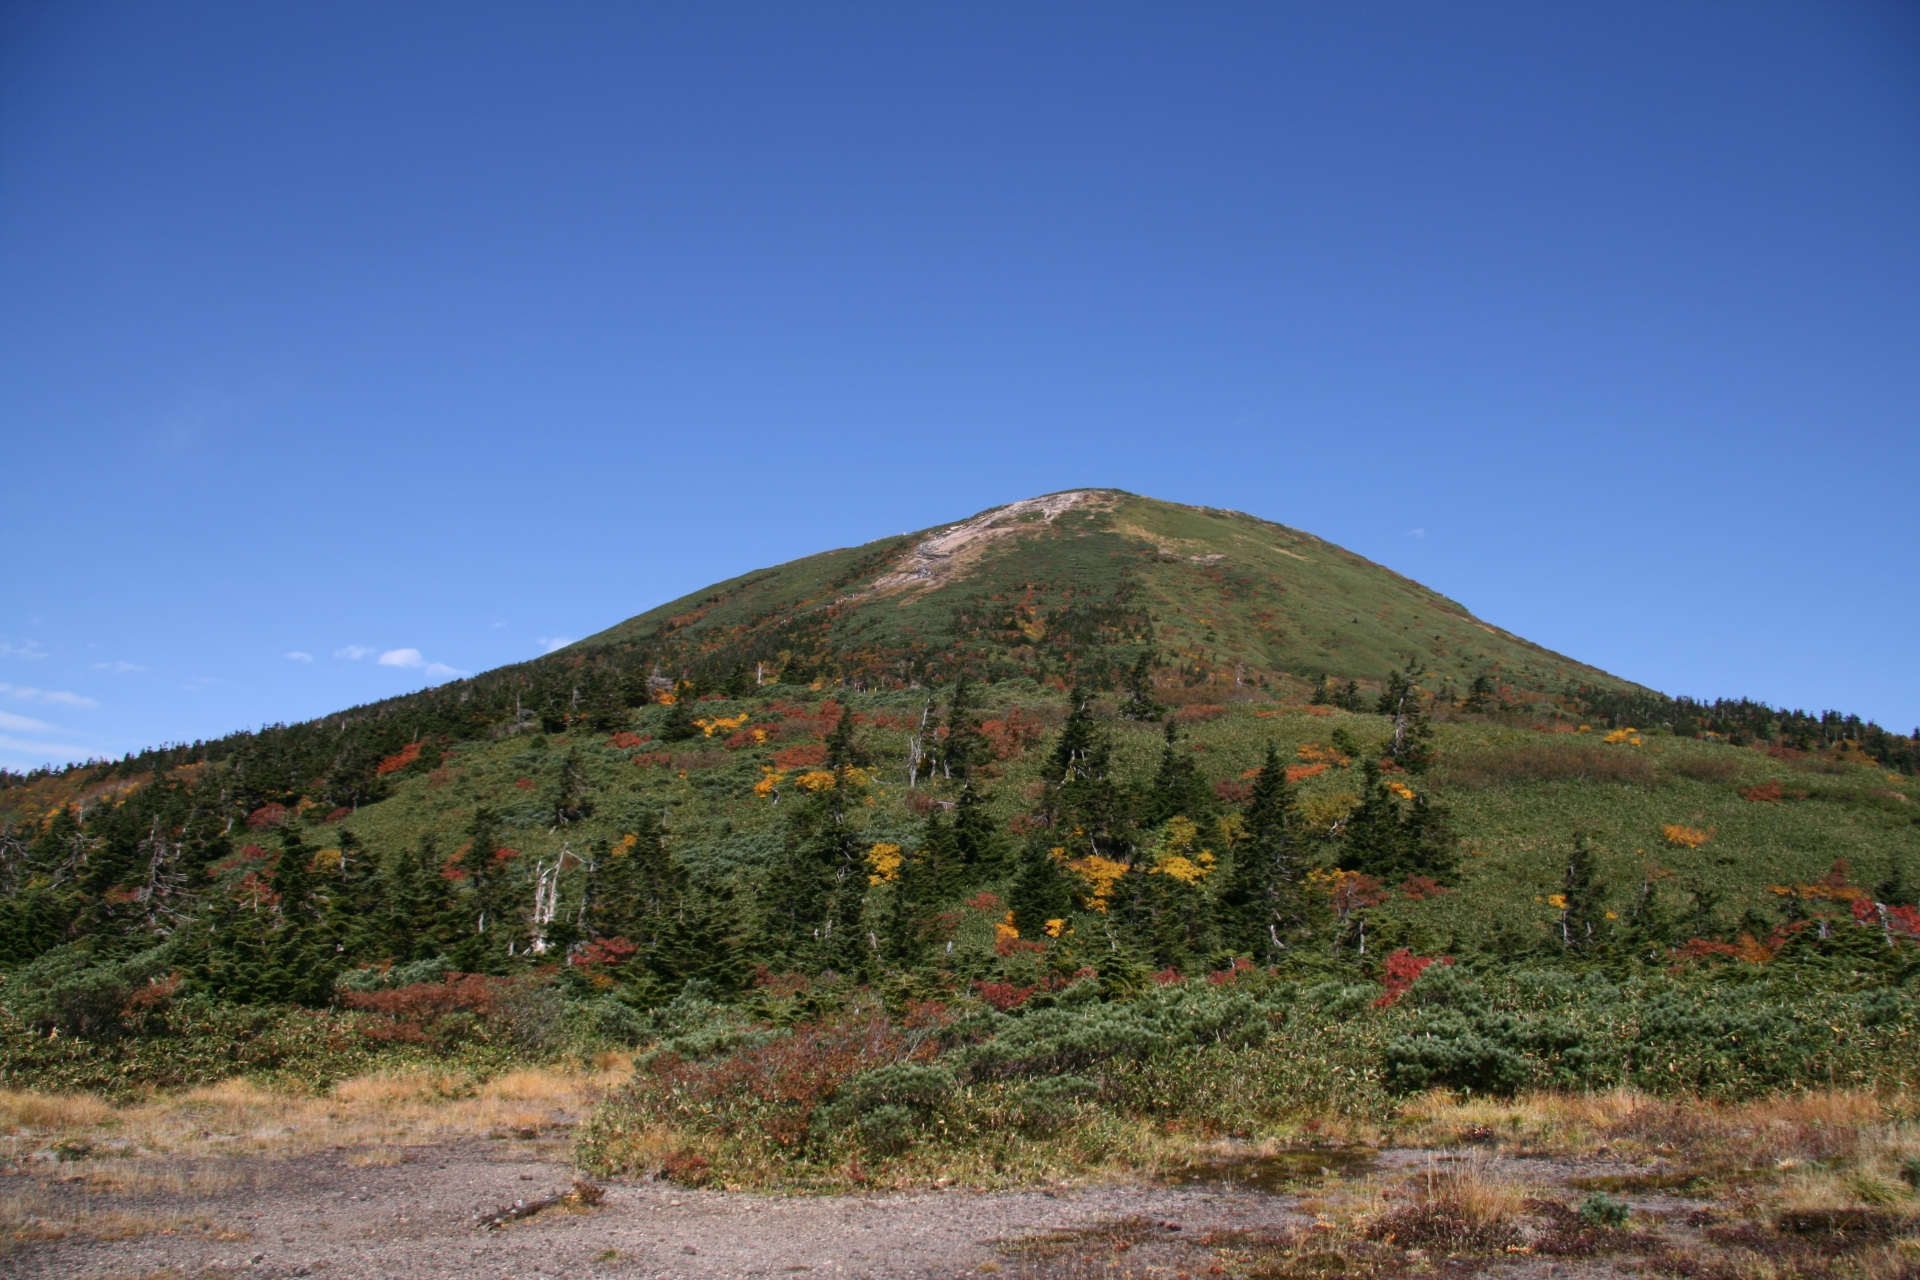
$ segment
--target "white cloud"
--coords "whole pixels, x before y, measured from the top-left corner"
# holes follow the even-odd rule
[[[372,655],[377,651],[372,647],[359,645],[349,645],[334,651],[333,657],[357,660]]]
[[[300,651],[291,651],[284,655],[287,659],[309,663],[313,661],[313,655]]]
[[[0,683],[0,694],[20,700],[89,708],[99,706],[94,700],[66,691],[49,691]]]
[[[1422,528],[1416,528],[1409,531],[1409,536],[1423,538],[1427,536],[1426,531]]]
[[[52,730],[52,726],[31,718],[0,711],[0,730],[8,730],[25,732],[44,731]]]
[[[0,753],[20,753],[32,760],[78,762],[91,758],[90,753],[71,744],[60,744],[19,740],[5,734],[0,734]]]
[[[39,659],[48,656],[47,651],[36,641],[29,639],[18,647],[0,638],[0,655],[33,659]]]
[[[378,664],[397,668],[422,670],[430,678],[442,679],[464,676],[468,673],[437,662],[427,662],[420,650],[413,648],[401,648],[382,653],[378,659]]]
[[[92,664],[95,669],[119,673],[145,671],[150,668],[121,660],[110,662],[104,662]]]
[[[541,646],[543,653],[552,653],[575,642],[572,638],[562,637],[535,637],[536,643]]]

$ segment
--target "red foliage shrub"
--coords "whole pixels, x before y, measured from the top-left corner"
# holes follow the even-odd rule
[[[624,731],[613,735],[608,739],[607,746],[619,749],[634,749],[651,740],[651,735],[641,735],[631,731]]]
[[[1384,977],[1385,993],[1373,1003],[1376,1008],[1390,1007],[1398,1003],[1421,974],[1436,961],[1444,965],[1453,965],[1453,957],[1419,957],[1406,948],[1400,948],[1387,957]]]
[[[1224,780],[1215,783],[1213,788],[1216,796],[1224,802],[1237,804],[1246,802],[1250,798],[1252,787],[1247,783]]]
[[[1226,715],[1229,708],[1216,704],[1191,704],[1182,707],[1174,713],[1174,720],[1179,723],[1191,723],[1216,719]]]
[[[656,751],[637,754],[631,758],[634,765],[642,767],[651,767],[664,766],[671,763],[673,756],[669,753]]]
[[[688,1186],[703,1186],[711,1177],[710,1162],[702,1154],[677,1148],[662,1157],[660,1173],[668,1181]]]
[[[1009,832],[1015,835],[1022,835],[1030,831],[1045,828],[1048,824],[1046,819],[1027,814],[1015,814],[1008,821],[1007,827]]]
[[[512,984],[509,980],[473,975],[449,974],[443,983],[421,983],[384,991],[346,993],[341,1000],[345,1008],[380,1015],[384,1018],[361,1027],[361,1035],[368,1040],[408,1043],[426,1043],[447,1030],[444,1023],[450,1016],[464,1014],[483,1020],[492,1017]]]
[[[764,736],[765,730],[743,730],[733,734],[725,739],[723,744],[728,751],[735,751],[755,745],[759,742],[760,738],[756,737],[756,731]]]
[[[1001,900],[995,895],[989,892],[983,891],[967,901],[965,905],[973,909],[989,913],[997,914],[1002,908]]]
[[[523,790],[530,790],[534,785],[533,781],[529,778],[522,777],[517,779],[514,784],[517,789]]]
[[[262,829],[281,826],[285,823],[288,813],[286,806],[276,803],[269,803],[253,811],[246,820],[249,827],[256,829]]]
[[[996,937],[995,950],[997,955],[1004,958],[1024,954],[1039,954],[1045,951],[1046,943],[1009,936]]]
[[[780,769],[799,769],[816,767],[825,763],[828,749],[824,743],[802,743],[776,751],[773,756],[773,763]]]
[[[1771,782],[1742,789],[1739,794],[1746,801],[1760,803],[1778,803],[1784,799],[1784,790],[1778,782]]]
[[[907,798],[907,802],[910,809],[917,814],[924,816],[932,812],[938,803],[932,795],[925,791],[916,789],[910,792]]]
[[[382,760],[376,767],[376,774],[382,776],[400,771],[413,763],[420,755],[423,743],[417,740],[408,744],[399,752]]]
[[[1253,961],[1245,957],[1236,957],[1228,969],[1209,972],[1206,979],[1212,985],[1225,985],[1236,981],[1241,974],[1254,969]]]
[[[712,768],[727,762],[727,756],[724,751],[709,750],[682,753],[672,756],[670,764],[677,770],[686,771],[694,771]]]
[[[579,951],[575,963],[585,966],[600,965],[614,968],[622,964],[638,951],[638,945],[623,937],[615,937],[590,941]]]
[[[1429,877],[1421,876],[1410,876],[1400,887],[1407,900],[1420,901],[1438,897],[1450,891]]]
[[[1009,760],[1022,755],[1040,740],[1045,731],[1041,722],[1025,714],[1021,709],[1016,707],[1006,717],[982,722],[981,730],[996,760]]]
[[[647,1109],[729,1136],[754,1131],[779,1146],[793,1149],[808,1141],[814,1110],[854,1075],[898,1062],[927,1061],[939,1051],[936,1039],[923,1033],[904,1036],[886,1017],[875,1017],[795,1026],[791,1035],[714,1059],[686,1063],[664,1055],[650,1075],[639,1078],[635,1087]]]
[[[1184,980],[1180,971],[1176,967],[1170,966],[1169,967],[1152,975],[1152,980],[1158,985],[1170,985],[1178,983]]]
[[[754,985],[766,990],[772,997],[786,999],[799,995],[810,987],[811,981],[805,974],[794,972],[776,974],[765,964],[756,967]]]
[[[976,992],[981,998],[1001,1012],[1006,1012],[1021,1005],[1039,988],[1038,984],[1023,986],[1002,982],[982,982],[976,984]]]
[[[333,824],[352,814],[353,810],[349,807],[342,806],[331,810],[322,820],[322,824]]]

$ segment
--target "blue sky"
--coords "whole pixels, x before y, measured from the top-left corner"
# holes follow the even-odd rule
[[[1897,4],[808,5],[92,4],[71,1],[0,9],[0,763],[17,768],[309,716],[530,656],[730,574],[1062,488],[1099,485],[1249,511],[1318,533],[1440,589],[1502,626],[1661,690],[1852,710],[1904,730],[1918,722],[1920,466],[1920,18]]]

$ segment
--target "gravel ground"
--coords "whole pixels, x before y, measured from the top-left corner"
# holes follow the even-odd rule
[[[144,1189],[136,1177],[113,1189],[73,1165],[18,1171],[0,1180],[0,1193],[39,1197],[48,1235],[65,1228],[66,1237],[23,1242],[0,1258],[0,1272],[20,1278],[239,1275],[380,1278],[384,1280],[558,1276],[773,1276],[924,1277],[976,1273],[1000,1257],[994,1242],[1135,1216],[1156,1220],[1164,1230],[1270,1229],[1301,1225],[1294,1197],[1211,1187],[1116,1186],[1002,1193],[941,1192],[863,1197],[783,1197],[691,1190],[660,1183],[610,1183],[602,1204],[587,1211],[550,1210],[492,1231],[476,1225],[475,1215],[568,1189],[572,1177],[563,1146],[476,1141],[408,1150],[404,1164],[362,1166],[352,1151],[169,1164],[175,1187]]]

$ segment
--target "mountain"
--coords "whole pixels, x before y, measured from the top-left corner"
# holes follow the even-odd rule
[[[962,521],[756,571],[655,609],[540,659],[319,718],[0,783],[0,1058],[94,1088],[201,1078],[256,1051],[298,1064],[545,1026],[630,1044],[660,1031],[649,1012],[678,997],[766,1003],[768,991],[885,989],[889,999],[1012,1000],[1095,973],[1117,1001],[1169,975],[1242,966],[1371,982],[1386,954],[1463,955],[1486,967],[1603,965],[1658,975],[1677,963],[1808,965],[1843,985],[1904,959],[1920,867],[1915,740],[1844,715],[1666,698],[1483,623],[1454,601],[1311,535],[1237,512],[1180,506],[1110,490],[1074,490],[1013,503]],[[348,1056],[311,1058],[255,1015],[345,1003],[373,1021],[293,1022]],[[193,1047],[214,1024],[250,1028],[211,1056]],[[504,1004],[508,991],[547,991],[545,1013]]]
[[[1632,687],[1596,668],[1542,648],[1473,616],[1463,605],[1318,537],[1244,513],[1175,504],[1109,489],[1063,491],[994,508],[957,523],[808,557],[734,578],[629,619],[573,646],[570,655],[637,649],[667,654],[688,669],[721,678],[737,668],[839,680],[874,688],[951,679],[963,672],[991,680],[1023,676],[1109,686],[1145,651],[1153,651],[1186,680],[1218,679],[1288,688],[1321,675],[1373,685],[1397,668],[1420,669],[1436,687],[1489,675],[1524,696],[1560,692],[1576,684],[1616,690]]]

